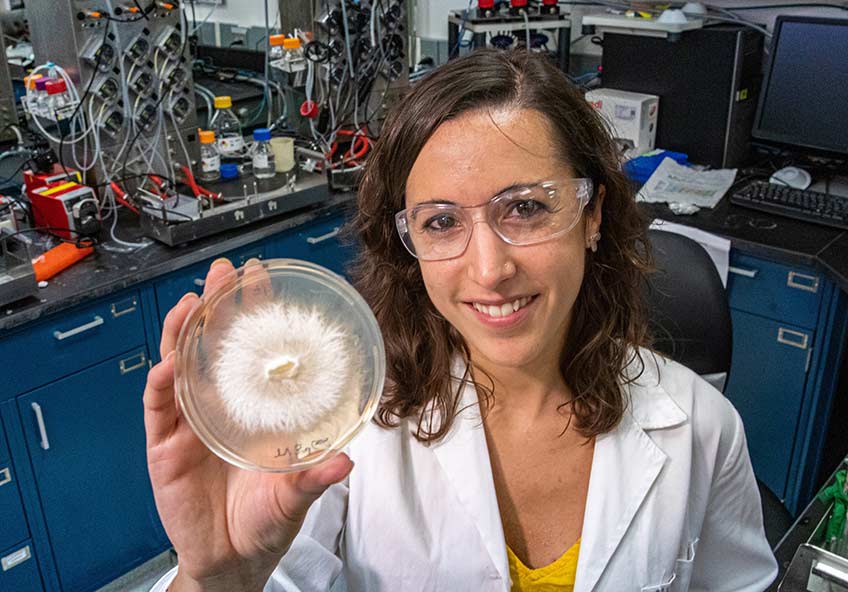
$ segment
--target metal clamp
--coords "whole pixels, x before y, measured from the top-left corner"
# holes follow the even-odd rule
[[[93,320],[90,322],[65,332],[57,330],[53,333],[54,338],[61,341],[92,329],[104,324],[104,320],[100,315],[95,315]]]
[[[819,277],[800,273],[794,271],[790,271],[787,276],[787,286],[791,288],[798,289],[811,292],[816,293],[819,287]]]
[[[331,231],[323,235],[316,237],[307,237],[306,242],[312,245],[320,243],[335,237],[340,233],[340,227],[336,227]]]
[[[752,270],[747,269],[733,266],[729,266],[728,269],[729,273],[731,273],[754,279],[757,276],[758,272],[756,269]]]
[[[146,365],[147,361],[144,353],[140,353],[125,359],[120,360],[119,364],[121,376],[139,369]],[[131,365],[128,365],[136,359],[139,360]]]
[[[129,306],[126,308],[118,309],[118,306],[123,304],[127,302],[127,301],[117,304],[111,304],[111,313],[114,319],[124,315],[137,311],[137,302],[135,298],[131,298],[129,302]]]
[[[31,406],[35,413],[41,440],[40,444],[43,450],[49,450],[50,446],[45,424],[41,408],[39,404],[32,401]]]
[[[778,330],[777,342],[782,344],[792,346],[804,350],[806,350],[808,346],[809,335],[808,334],[780,327]]]
[[[0,470],[0,486],[6,485],[11,482],[11,470],[7,467]]]

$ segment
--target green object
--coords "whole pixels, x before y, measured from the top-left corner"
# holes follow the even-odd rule
[[[848,509],[848,494],[845,489],[846,477],[846,470],[837,471],[835,478],[835,482],[821,491],[818,496],[819,500],[825,503],[833,500],[833,508],[826,529],[825,541],[831,541],[834,537],[838,540],[842,540],[846,521],[846,509]]]

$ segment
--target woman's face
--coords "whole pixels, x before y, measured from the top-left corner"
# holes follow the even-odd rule
[[[462,336],[470,349],[475,363],[485,368],[522,368],[529,371],[556,367],[570,323],[572,309],[583,281],[585,252],[588,238],[600,228],[600,199],[592,214],[585,212],[583,218],[570,232],[545,242],[524,246],[510,245],[499,238],[485,222],[475,223],[468,247],[461,256],[441,261],[419,261],[428,294],[436,308]],[[574,171],[561,160],[546,118],[535,110],[471,111],[439,127],[423,148],[414,164],[406,183],[406,208],[428,201],[449,201],[461,206],[477,206],[512,185],[575,177]],[[517,302],[521,306],[518,310],[492,309]]]

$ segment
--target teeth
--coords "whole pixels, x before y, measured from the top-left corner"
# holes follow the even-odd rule
[[[525,298],[521,298],[510,303],[506,303],[500,306],[486,305],[478,303],[472,303],[473,307],[480,312],[489,316],[496,318],[504,317],[516,312],[527,304],[531,299],[526,297]]]

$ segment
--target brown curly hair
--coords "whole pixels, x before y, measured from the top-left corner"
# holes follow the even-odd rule
[[[427,294],[418,263],[404,248],[395,228],[394,213],[404,208],[406,179],[422,147],[441,124],[472,110],[505,108],[536,110],[545,116],[554,131],[560,158],[571,166],[577,177],[591,177],[595,187],[605,187],[601,232],[603,237],[596,254],[587,250],[586,271],[559,366],[566,383],[574,392],[571,408],[575,428],[587,438],[608,432],[619,423],[627,404],[621,385],[636,378],[624,369],[636,360],[641,370],[644,366],[637,347],[651,343],[640,289],[651,264],[645,236],[647,221],[637,208],[629,182],[619,169],[617,151],[603,122],[565,75],[541,55],[524,52],[481,49],[440,67],[417,84],[388,117],[368,162],[358,191],[357,209],[350,226],[360,239],[360,253],[351,268],[354,283],[376,315],[386,343],[387,381],[376,422],[385,427],[395,427],[405,418],[417,418],[417,438],[428,443],[446,436],[457,413],[463,382],[471,376],[451,377],[452,358],[460,352],[470,368],[470,352],[458,332],[436,311]],[[490,400],[494,387],[475,384]],[[597,207],[597,190],[586,210]]]

